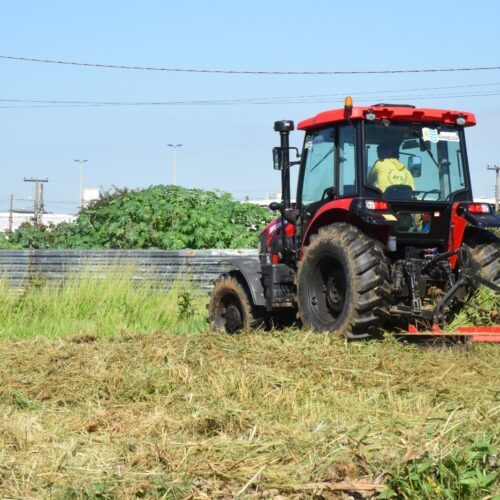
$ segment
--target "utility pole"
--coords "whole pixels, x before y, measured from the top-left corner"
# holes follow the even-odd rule
[[[176,183],[176,154],[177,148],[182,147],[182,144],[168,144],[168,147],[172,147],[173,149],[173,168],[172,183],[175,187]]]
[[[80,168],[80,210],[83,210],[84,206],[84,197],[83,178],[83,164],[88,162],[87,158],[83,160],[75,159],[74,161],[79,164]]]
[[[13,229],[13,194],[10,195],[9,214],[9,233],[12,233]]]
[[[499,182],[500,172],[500,166],[495,165],[491,167],[488,164],[487,169],[490,170],[494,170],[496,173],[495,195],[495,208],[496,212],[499,212],[500,198],[500,186]]]
[[[24,182],[35,182],[34,210],[34,225],[39,227],[42,223],[42,220],[44,208],[43,195],[43,184],[48,182],[47,178],[43,179],[33,178],[24,178]]]

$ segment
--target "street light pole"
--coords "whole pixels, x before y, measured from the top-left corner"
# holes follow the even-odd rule
[[[80,169],[80,210],[84,209],[83,208],[84,202],[84,197],[83,178],[83,164],[89,161],[87,159],[83,160],[75,159],[74,162],[79,163]]]
[[[175,187],[176,183],[176,156],[177,148],[178,148],[182,146],[182,144],[168,144],[168,146],[173,148],[173,166],[172,183]]]
[[[495,208],[496,212],[499,212],[500,204],[500,181],[499,183],[500,166],[495,165],[495,166],[490,167],[488,164],[487,169],[495,171],[496,175],[495,192]]]

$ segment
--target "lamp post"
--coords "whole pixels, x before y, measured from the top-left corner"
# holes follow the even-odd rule
[[[177,148],[181,147],[183,145],[181,144],[168,144],[168,147],[172,147],[173,149],[173,167],[172,184],[175,185],[176,185],[176,154]]]
[[[83,164],[89,161],[86,159],[82,160],[76,159],[74,161],[79,164],[80,168],[80,210],[84,209],[83,208],[84,202],[83,177]]]
[[[488,164],[487,168],[488,170],[492,170],[496,172],[495,196],[495,210],[498,214],[499,211],[500,203],[500,181],[499,183],[500,177],[500,166],[495,165],[495,166],[490,167]]]

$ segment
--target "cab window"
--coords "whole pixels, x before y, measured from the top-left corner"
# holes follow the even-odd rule
[[[351,125],[344,125],[339,127],[338,153],[339,157],[339,183],[338,196],[347,196],[355,194],[355,170],[356,172],[355,156],[354,127]]]
[[[334,127],[329,127],[306,135],[304,148],[306,156],[302,188],[301,203],[305,205],[320,201],[323,197],[326,188],[335,187],[334,182],[334,160],[335,154],[334,131]]]

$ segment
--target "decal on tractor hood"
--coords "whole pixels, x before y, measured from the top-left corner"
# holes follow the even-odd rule
[[[436,129],[432,129],[425,126],[422,130],[422,138],[424,141],[428,141],[432,143],[438,143],[439,141],[454,142],[459,142],[458,132],[452,131],[444,131],[440,132]]]

